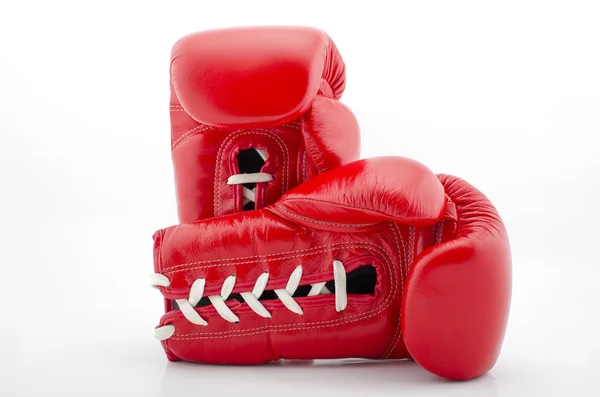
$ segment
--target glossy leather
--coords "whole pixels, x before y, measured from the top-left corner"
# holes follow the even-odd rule
[[[171,65],[171,97],[170,101],[172,148],[179,216],[181,223],[243,211],[242,185],[227,185],[228,176],[239,173],[237,156],[241,150],[252,148],[265,150],[268,158],[261,171],[273,175],[274,181],[256,184],[256,209],[273,203],[286,191],[320,173],[359,158],[360,144],[358,123],[350,110],[338,101],[345,87],[345,66],[337,49],[329,37],[320,30],[301,27],[246,27],[199,32],[183,37],[173,47]]]
[[[288,192],[276,203],[261,210],[245,212],[159,230],[154,235],[155,272],[166,275],[171,285],[159,289],[168,300],[187,298],[192,284],[198,277],[206,280],[205,296],[219,294],[224,280],[233,273],[237,279],[233,293],[250,291],[258,277],[267,270],[270,275],[267,290],[284,288],[291,273],[300,264],[303,268],[302,285],[332,280],[332,261],[341,260],[347,273],[362,265],[371,264],[378,274],[374,294],[349,295],[346,310],[336,312],[334,294],[295,298],[305,314],[299,315],[289,311],[278,299],[262,301],[273,318],[261,318],[244,303],[229,299],[226,304],[241,320],[233,324],[222,319],[211,305],[195,309],[208,322],[207,326],[192,325],[179,311],[167,311],[158,325],[172,324],[175,328],[174,334],[162,343],[169,359],[224,364],[255,364],[283,358],[306,359],[358,357],[373,359],[412,358],[432,373],[451,379],[468,379],[483,374],[494,365],[501,347],[509,310],[511,282],[511,264],[509,244],[505,229],[495,209],[485,196],[466,182],[451,176],[436,176],[420,163],[400,157],[382,157],[350,163],[320,175]]]

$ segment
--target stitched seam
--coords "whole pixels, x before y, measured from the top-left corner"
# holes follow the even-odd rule
[[[402,238],[402,234],[400,232],[396,223],[391,223],[392,230],[395,240],[398,254],[398,258],[404,257],[404,264],[401,264],[399,269],[400,277],[401,293],[404,294],[404,277],[403,275],[405,272],[404,268],[406,267],[406,247]],[[381,359],[386,359],[393,352],[397,345],[401,337],[400,325],[401,323],[401,317],[402,313],[400,313],[398,317],[397,327],[395,333]],[[401,246],[398,240],[402,241],[402,245],[405,249],[401,253]],[[398,336],[398,339],[395,338]]]
[[[299,120],[300,124],[300,129],[302,134],[302,138],[304,141],[304,137],[308,135],[306,132],[306,121],[307,113],[304,113],[300,118]],[[310,155],[310,158],[311,162],[317,171],[317,175],[319,172],[318,167],[312,155]],[[307,155],[308,155],[308,148],[305,141],[305,147]]]
[[[381,357],[381,359],[387,359],[391,353],[392,353],[396,346],[399,339],[395,339],[398,335],[400,328],[400,321],[398,321],[397,324],[396,329],[388,347],[385,352]]]
[[[248,259],[256,258],[258,259],[238,261],[240,259],[247,259],[245,258],[240,258],[216,260],[206,261],[194,262],[173,266],[162,270],[164,275],[178,273],[191,270],[217,267],[243,265],[242,264],[258,263],[266,260],[271,261],[277,261],[315,255],[316,254],[325,252],[338,247],[343,247],[347,249],[354,248],[359,248],[378,247],[377,245],[366,243],[358,243],[361,245],[351,245],[357,243],[340,243],[336,244],[328,245],[297,251],[291,251],[283,254],[269,255],[264,256],[248,257]],[[216,262],[229,262],[204,265],[200,265],[203,263],[213,263]],[[298,252],[305,252],[298,255],[291,255]],[[178,270],[171,270],[176,268]]]
[[[334,203],[331,201],[309,198],[304,197],[302,198],[286,198],[285,201],[307,201],[314,202],[320,204],[334,204],[341,208],[353,210],[362,210],[371,212],[390,218],[397,218],[400,217],[394,214],[390,214],[370,208],[360,207],[351,205],[347,205],[339,203]]]
[[[442,219],[437,225],[436,227],[437,231],[436,229],[435,245],[440,244],[442,239],[442,235],[444,220]]]
[[[350,224],[345,224],[333,222],[321,221],[315,220],[311,218],[300,215],[284,207],[280,203],[275,206],[282,211],[290,215],[304,220],[310,222],[319,224],[339,226],[342,227],[348,227],[367,226],[371,226],[377,223],[356,224],[348,223]]]
[[[188,131],[178,138],[172,145],[172,150],[176,149],[175,148],[189,139],[193,136],[204,131],[211,129],[211,127],[203,125],[199,125]]]
[[[193,136],[206,130],[210,130],[214,128],[214,127],[204,125],[200,125],[187,132],[179,138],[176,141],[172,146],[172,151],[177,145],[178,147],[181,143],[182,144]],[[288,127],[293,128],[299,130],[299,127],[295,125],[291,124],[286,124],[285,127]],[[172,112],[176,112],[185,111],[184,109],[180,110],[175,110],[171,109],[170,111]],[[206,128],[199,131],[196,130],[201,127],[205,127]]]
[[[401,245],[403,247],[405,246],[404,241],[396,223],[391,223],[392,227],[392,231],[395,239],[397,251],[398,253],[398,258],[404,257],[404,261],[406,262],[406,248],[403,252],[401,249]],[[405,266],[405,264],[401,264],[399,271],[401,276],[403,274],[403,269]],[[404,279],[401,277],[400,281],[402,292],[404,289]]]
[[[284,124],[283,123],[282,127],[289,127],[297,130],[300,131],[300,128],[297,121],[295,121],[290,123]]]
[[[302,182],[306,182],[308,178],[307,177],[306,169],[307,157],[306,147],[305,145],[303,160],[303,169]]]
[[[163,257],[164,237],[165,232],[164,229],[160,231],[159,235],[160,241],[160,245],[157,254],[158,255],[157,260],[158,269],[162,269]],[[163,294],[164,305],[164,309],[166,312],[168,300]]]
[[[389,272],[392,277],[392,285],[385,300],[377,307],[367,312],[346,317],[339,319],[308,323],[305,324],[324,324],[322,325],[305,327],[304,324],[285,324],[274,326],[267,326],[244,330],[233,330],[214,333],[198,333],[182,334],[179,336],[173,336],[169,339],[176,340],[218,339],[259,334],[274,331],[283,331],[299,329],[311,329],[328,327],[355,322],[368,318],[373,317],[382,312],[390,305],[395,292],[397,289],[397,278],[392,265],[393,260],[391,258],[382,247],[374,244],[370,244],[380,255],[386,264]],[[188,337],[195,335],[224,335],[219,337],[211,336],[204,336]],[[248,331],[256,331],[261,330],[258,332],[249,333]]]
[[[266,259],[279,256],[288,256],[292,254],[302,252],[306,252],[318,250],[322,248],[342,246],[355,243],[340,243],[323,245],[315,247],[299,250],[295,250],[272,254],[250,256],[218,259],[198,261],[191,262],[178,265],[170,266],[163,269],[166,270],[178,268],[185,267],[189,265],[197,265],[205,263],[218,263],[226,261],[227,262],[234,262],[234,265],[238,260],[261,259]],[[364,242],[360,244],[372,245],[369,243]]]
[[[237,130],[231,133],[222,143],[217,156],[217,172],[215,173],[214,190],[214,214],[215,216],[219,215],[220,208],[219,181],[221,180],[222,168],[222,159],[224,151],[233,143],[233,139],[244,135],[263,135],[272,138],[279,147],[284,157],[283,162],[284,171],[283,173],[282,196],[288,189],[288,171],[290,161],[287,148],[281,139],[275,134],[268,130],[260,129],[253,129],[253,131]]]
[[[405,268],[405,278],[406,276],[407,278],[409,269],[414,261],[415,233],[415,227],[410,225],[409,230],[409,238],[408,245],[410,248]]]

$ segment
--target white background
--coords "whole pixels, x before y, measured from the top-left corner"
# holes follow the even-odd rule
[[[57,1],[2,1],[0,13],[0,396],[159,396],[180,395],[308,396],[312,395],[559,396],[597,396],[600,392],[599,292],[600,152],[600,9],[597,1],[504,1],[500,2],[426,1],[285,1],[95,2]],[[511,237],[514,263],[514,300],[505,345],[497,365],[488,375],[470,382],[456,383],[441,381],[411,362],[365,363],[283,363],[254,367],[227,367],[168,363],[152,331],[163,309],[160,294],[149,288],[147,276],[152,270],[152,231],[177,222],[170,154],[168,100],[168,70],[171,45],[184,34],[209,28],[263,24],[313,25],[327,31],[335,41],[347,64],[347,88],[343,101],[355,111],[363,130],[363,157],[386,154],[411,156],[438,172],[453,173],[470,181],[489,196],[504,218]]]

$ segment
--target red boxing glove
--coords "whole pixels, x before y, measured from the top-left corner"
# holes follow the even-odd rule
[[[326,34],[316,29],[297,27],[250,27],[208,31],[191,34],[178,41],[173,47],[171,66],[171,117],[172,151],[180,222],[187,222],[263,207],[274,202],[286,191],[320,173],[359,158],[359,126],[352,112],[338,101],[345,87],[345,66],[334,44]]]
[[[175,226],[158,231],[154,237],[155,273],[153,283],[174,306],[162,318],[155,332],[170,359],[223,364],[252,364],[281,359],[315,359],[357,357],[372,359],[412,358],[432,373],[451,379],[467,379],[484,374],[494,365],[502,344],[509,311],[511,288],[511,262],[508,238],[500,216],[485,196],[463,180],[447,175],[436,176],[420,163],[400,157],[383,157],[353,162],[318,176],[288,192],[275,204],[264,209]]]

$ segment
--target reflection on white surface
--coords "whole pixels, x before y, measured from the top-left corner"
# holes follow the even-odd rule
[[[393,392],[409,395],[418,395],[422,393],[434,395],[463,396],[497,396],[495,379],[490,374],[463,385],[438,378],[428,374],[411,361],[396,361],[380,362],[355,360],[323,361],[286,361],[260,366],[240,367],[201,366],[189,364],[170,363],[166,369],[161,388],[161,397],[176,395],[187,391],[205,388],[209,390],[230,390],[254,396],[263,396],[267,393],[283,393],[287,395],[300,396],[314,395],[317,391],[319,395],[334,396],[341,395],[360,396],[387,395]]]
[[[107,345],[104,350],[97,347],[76,351],[29,351],[32,362],[24,364],[26,351],[20,351],[19,377],[8,378],[8,389],[3,390],[3,396],[101,396],[112,395],[141,396],[168,396],[187,395],[191,393],[258,396],[264,396],[266,392],[293,396],[305,396],[318,391],[327,395],[348,395],[352,396],[379,395],[400,392],[416,395],[474,396],[498,396],[497,381],[489,374],[469,382],[451,382],[430,375],[411,361],[370,362],[358,360],[328,361],[286,361],[258,366],[220,366],[185,363],[167,363],[155,347],[147,346],[154,353],[137,355],[129,351],[117,352]]]

